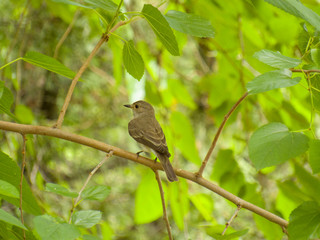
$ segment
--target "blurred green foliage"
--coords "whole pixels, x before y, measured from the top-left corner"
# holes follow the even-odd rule
[[[247,90],[250,94],[229,118],[203,175],[228,191],[289,221],[289,232],[292,239],[319,238],[319,198],[320,194],[319,161],[319,130],[320,89],[318,73],[291,72],[289,68],[319,70],[319,21],[320,5],[316,0],[286,1],[262,0],[189,0],[157,2],[127,0],[120,8],[118,17],[114,15],[121,1],[99,0],[72,1],[66,0],[0,0],[0,110],[2,120],[37,125],[53,126],[57,118],[73,76],[83,64],[103,34],[120,20],[129,23],[117,29],[99,50],[77,84],[62,126],[63,130],[96,139],[135,153],[141,149],[127,134],[127,124],[132,117],[123,105],[143,98],[153,105],[166,137],[173,166],[196,173],[205,156],[219,126],[230,109]],[[90,172],[104,157],[104,153],[68,141],[42,136],[27,136],[25,177],[22,187],[23,194],[24,226],[20,221],[18,192],[23,143],[20,134],[0,131],[0,176],[0,239],[22,239],[22,230],[27,226],[26,239],[168,239],[162,212],[159,190],[153,172],[144,166],[113,156],[94,174],[83,194],[68,224],[74,200]],[[246,210],[241,210],[227,231],[226,236],[221,236],[225,224],[236,210],[236,206],[215,194],[183,179],[169,185],[164,179],[163,184],[171,227],[175,239],[288,239],[279,226]],[[269,131],[270,124],[286,130],[282,133]],[[62,44],[58,44],[69,26],[70,31]]]

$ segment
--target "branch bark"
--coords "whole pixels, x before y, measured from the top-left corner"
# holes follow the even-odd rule
[[[142,164],[154,170],[163,170],[161,164],[152,160],[135,154],[99,141],[82,136],[71,133],[66,132],[62,130],[48,127],[40,126],[36,126],[13,123],[4,121],[0,121],[0,129],[8,131],[16,132],[22,134],[31,134],[49,136],[67,140],[87,146],[107,153],[113,151],[114,155]],[[198,176],[194,173],[180,169],[175,169],[175,173],[179,176],[183,178],[187,179],[200,185],[215,193],[232,202],[236,205],[249,210],[285,228],[289,225],[287,221],[272,213],[240,198],[236,196],[206,179]]]

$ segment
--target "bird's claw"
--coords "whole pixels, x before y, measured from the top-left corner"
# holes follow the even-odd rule
[[[138,158],[140,154],[141,153],[145,151],[139,151],[136,153],[137,157]]]

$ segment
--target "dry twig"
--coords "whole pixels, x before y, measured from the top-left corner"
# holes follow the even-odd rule
[[[225,224],[226,226],[224,230],[221,235],[224,235],[226,232],[228,228],[231,224],[232,222],[237,216],[241,208],[241,207],[242,206],[238,205],[236,210],[235,212],[228,222]]]
[[[158,172],[158,170],[154,170],[154,171],[159,188],[163,210],[163,218],[166,224],[166,227],[168,232],[169,240],[173,240],[172,233],[171,234],[171,229],[168,218],[167,213],[165,201],[164,194],[161,181],[160,176]]]
[[[69,220],[69,224],[71,223],[71,219],[74,212],[75,207],[77,206],[80,200],[82,192],[83,192],[91,178],[100,167],[113,155],[113,151],[109,151],[111,152],[107,153],[104,159],[90,172],[84,184],[79,192],[77,197],[71,208],[70,213]]]
[[[248,92],[246,92],[234,105],[230,110],[224,117],[224,119],[221,124],[214,138],[212,143],[202,164],[199,170],[196,174],[196,177],[202,177],[203,172],[212,153],[215,147],[221,133],[226,123],[230,116],[243,100],[248,96]]]

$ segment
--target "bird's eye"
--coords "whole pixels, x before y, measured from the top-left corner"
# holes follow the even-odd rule
[[[140,106],[136,105],[135,104],[135,108],[138,108]]]

